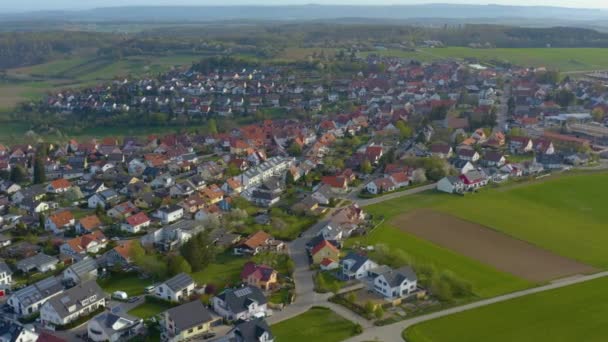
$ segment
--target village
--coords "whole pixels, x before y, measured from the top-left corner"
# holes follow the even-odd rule
[[[509,69],[452,61],[427,63],[370,55],[361,61],[370,68],[328,82],[308,73],[295,73],[283,67],[250,68],[238,66],[219,71],[172,71],[157,79],[122,80],[81,91],[66,91],[48,96],[39,104],[45,111],[69,117],[127,114],[150,120],[201,120],[213,127],[210,132],[118,137],[0,145],[0,280],[2,308],[0,334],[16,341],[139,341],[151,336],[163,341],[274,341],[271,325],[309,308],[304,287],[312,287],[329,304],[368,321],[398,320],[402,313],[442,302],[442,298],[417,282],[419,276],[412,265],[395,267],[391,251],[349,242],[372,232],[384,219],[367,213],[364,206],[412,191],[435,191],[445,196],[473,196],[484,188],[539,177],[580,167],[602,169],[608,141],[608,90],[593,79],[554,80],[549,70],[514,67]],[[264,118],[224,129],[222,121],[271,111],[297,113],[289,117]]]

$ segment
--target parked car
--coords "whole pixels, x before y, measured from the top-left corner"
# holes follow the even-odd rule
[[[128,303],[134,303],[138,301],[139,301],[140,297],[136,296],[135,296],[133,297],[132,297],[128,299]]]
[[[116,291],[112,294],[112,298],[119,300],[123,300],[124,301],[128,299],[128,296],[126,292],[122,291]]]

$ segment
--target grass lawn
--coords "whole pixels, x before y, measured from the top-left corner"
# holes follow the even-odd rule
[[[506,48],[484,49],[475,49],[464,47],[449,47],[445,48],[423,48],[416,52],[396,50],[391,50],[367,52],[366,54],[372,53],[389,56],[416,59],[422,61],[431,61],[446,58],[455,58],[459,59],[468,58],[476,58],[482,61],[491,63],[493,61],[509,62],[513,64],[524,66],[543,66],[567,72],[570,71],[587,71],[608,68],[608,49],[602,48]]]
[[[140,318],[147,319],[153,317],[162,312],[175,306],[175,305],[165,301],[159,300],[150,299],[146,298],[146,301],[142,304],[134,308],[127,313]]]
[[[199,284],[213,284],[219,291],[226,286],[235,285],[240,282],[240,274],[244,265],[249,259],[245,257],[234,256],[228,251],[227,251],[217,256],[215,262],[211,264],[203,270],[192,274],[193,279]]]
[[[321,292],[330,292],[337,287],[342,288],[345,284],[345,282],[338,279],[333,275],[329,272],[321,271],[317,273],[315,281],[316,291]],[[319,286],[319,280],[322,279],[322,286]]]
[[[407,330],[404,335],[408,342],[483,342],[487,341],[500,342],[570,341],[605,342],[608,335],[608,327],[605,323],[605,318],[608,313],[608,278],[601,278],[589,282],[531,295],[418,324]]]
[[[355,335],[355,324],[345,319],[326,308],[314,307],[304,313],[274,325],[271,328],[278,341],[301,342],[319,341],[328,342],[336,342],[344,340]]]
[[[136,273],[113,273],[111,276],[103,279],[98,279],[97,281],[100,287],[106,292],[111,294],[116,291],[125,291],[130,297],[144,294],[144,288],[153,284],[152,279],[140,279]]]

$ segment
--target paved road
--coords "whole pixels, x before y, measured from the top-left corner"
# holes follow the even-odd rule
[[[547,285],[520,291],[456,307],[417,317],[381,327],[375,327],[365,330],[363,334],[356,336],[345,341],[349,342],[372,341],[376,340],[385,342],[402,341],[402,335],[403,330],[416,324],[461,312],[509,300],[533,294],[585,282],[608,276],[608,271],[599,273],[591,275],[570,277],[559,280]]]
[[[407,190],[392,193],[378,197],[373,198],[369,199],[360,199],[362,198],[351,199],[361,207],[379,203],[389,200],[405,196],[410,195],[416,194],[422,192],[436,188],[436,183],[434,183]]]

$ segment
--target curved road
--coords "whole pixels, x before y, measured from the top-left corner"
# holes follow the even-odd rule
[[[506,301],[536,293],[542,292],[581,283],[608,276],[608,271],[591,275],[570,277],[558,280],[550,284],[499,296],[444,310],[416,317],[389,325],[367,329],[361,334],[347,340],[349,342],[374,341],[383,341],[390,342],[402,340],[402,331],[416,324],[461,312],[493,304]]]

